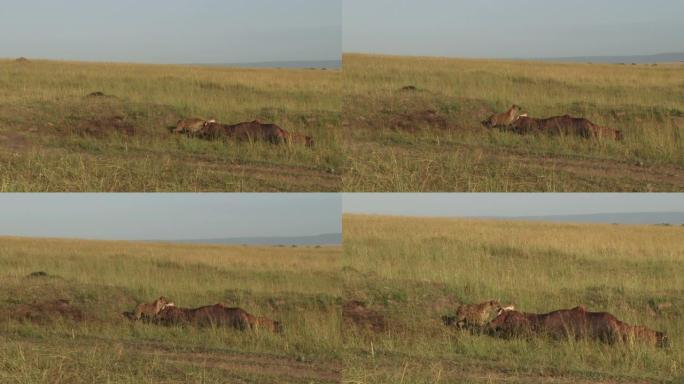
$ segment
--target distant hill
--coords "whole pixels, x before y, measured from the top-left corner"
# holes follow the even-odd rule
[[[341,60],[325,60],[321,61],[282,61],[264,62],[242,63],[227,63],[205,64],[196,64],[194,65],[219,67],[230,67],[253,68],[280,68],[303,69],[311,68],[314,69],[340,69],[342,64]]]
[[[533,60],[546,61],[569,62],[596,63],[613,63],[617,64],[622,63],[629,64],[633,63],[640,64],[665,63],[669,63],[684,62],[684,52],[678,53],[666,53],[651,55],[614,56],[582,56],[572,57],[550,58],[537,58]]]
[[[342,233],[332,233],[310,236],[288,237],[242,237],[230,238],[208,239],[189,239],[173,241],[179,243],[206,244],[235,244],[258,245],[340,245],[342,242]]]
[[[630,224],[663,224],[680,225],[684,224],[684,212],[637,212],[633,213],[607,213],[591,214],[569,215],[531,216],[527,216],[511,218],[500,218],[503,219],[509,219],[529,221],[542,221],[565,222],[588,223],[607,223]]]

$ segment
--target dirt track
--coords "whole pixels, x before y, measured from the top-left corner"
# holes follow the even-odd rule
[[[104,344],[117,350],[117,355],[150,359],[154,358],[158,361],[171,367],[178,366],[190,366],[223,371],[224,376],[233,378],[258,376],[264,378],[268,378],[268,382],[287,383],[291,382],[298,383],[338,383],[341,379],[341,363],[333,362],[313,362],[299,361],[295,358],[261,354],[250,354],[227,351],[183,351],[182,347],[179,348],[144,342],[137,343],[116,341],[94,338],[72,340],[67,344],[54,345],[50,344],[46,346],[50,349],[57,349],[63,352],[74,352]],[[23,348],[39,347],[44,348],[46,344],[41,342],[11,341]],[[3,343],[10,341],[0,339]]]

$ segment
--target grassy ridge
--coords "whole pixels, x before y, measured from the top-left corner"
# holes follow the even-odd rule
[[[28,62],[0,61],[0,160],[0,190],[9,191],[335,191],[341,188],[340,171],[343,161],[339,132],[341,101],[338,71],[251,69],[41,61]],[[317,146],[312,150],[298,146],[275,146],[262,143],[214,143],[171,136],[167,129],[179,119],[193,116],[210,118],[229,123],[259,119],[276,123],[288,130],[313,136]],[[89,98],[84,96],[99,90],[111,97]],[[134,129],[133,135],[120,127]]]
[[[671,191],[684,189],[684,65],[636,66],[572,64],[417,58],[349,54],[344,56],[344,127],[348,135],[347,146],[351,162],[349,172],[345,174],[345,189],[349,191]],[[624,143],[606,141],[593,142],[571,137],[522,136],[481,127],[480,122],[492,113],[505,110],[513,103],[520,105],[534,117],[569,114],[588,118],[598,124],[621,129],[625,135]],[[434,109],[445,124],[439,125],[420,117],[420,112]],[[401,91],[407,85],[415,86],[417,91]]]
[[[340,347],[339,282],[338,267],[340,250],[336,247],[299,247],[295,248],[183,245],[141,243],[1,238],[0,243],[0,285],[0,382],[92,382],[109,380],[119,382],[224,382],[228,380],[240,382],[336,382]],[[121,312],[132,309],[139,301],[150,301],[162,294],[185,308],[220,302],[241,307],[252,313],[280,320],[286,329],[283,335],[243,332],[226,329],[167,328],[144,324],[132,324],[121,316]],[[45,324],[11,321],[11,312],[22,304],[67,299],[84,312],[84,321],[58,320]],[[46,271],[52,276],[44,278],[26,278],[33,271]]]
[[[391,329],[383,334],[372,334],[359,330],[346,330],[345,344],[347,348],[345,377],[350,382],[404,382],[427,383],[460,379],[466,382],[579,382],[675,382],[682,379],[684,328],[681,320],[684,315],[684,245],[681,241],[684,227],[588,225],[360,216],[349,215],[344,218],[343,280],[345,296],[366,302],[386,317]],[[671,349],[657,350],[641,345],[608,346],[588,341],[558,342],[542,339],[505,341],[446,329],[440,322],[440,316],[453,313],[459,304],[480,302],[495,298],[528,312],[544,313],[585,303],[593,311],[607,311],[628,322],[666,331],[673,345]]]

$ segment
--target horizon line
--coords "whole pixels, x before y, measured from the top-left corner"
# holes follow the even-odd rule
[[[684,55],[684,48],[680,51],[662,52],[650,54],[627,54],[583,55],[559,56],[514,57],[495,57],[489,56],[447,55],[437,54],[433,55],[425,54],[391,53],[383,52],[353,51],[343,51],[341,55],[367,55],[376,56],[399,57],[424,58],[449,59],[478,60],[491,60],[514,61],[534,61],[557,60],[566,59],[589,58],[631,57],[647,57],[667,55]]]
[[[100,242],[119,242],[142,243],[177,244],[185,244],[192,245],[195,241],[194,245],[216,245],[233,246],[237,245],[260,246],[265,246],[269,247],[275,244],[254,244],[232,243],[219,243],[215,242],[201,243],[202,241],[215,240],[248,239],[257,239],[261,238],[266,239],[283,239],[303,237],[316,237],[330,235],[337,235],[342,236],[341,232],[338,233],[324,233],[316,235],[290,236],[272,236],[270,237],[246,236],[222,238],[176,239],[116,239],[85,237],[63,236],[40,236],[22,235],[0,234],[0,239],[32,239],[55,240],[87,241]],[[317,244],[312,244],[302,243],[303,246]],[[333,243],[328,245],[342,245]]]
[[[117,60],[98,60],[80,59],[58,58],[51,58],[24,56],[0,56],[0,61],[16,61],[20,59],[26,59],[30,61],[58,62],[65,63],[88,63],[124,65],[128,64],[158,66],[202,66],[225,67],[254,64],[255,65],[261,64],[296,63],[336,62],[341,63],[343,58],[334,59],[278,60],[256,61],[232,62],[208,62],[204,63],[200,62],[195,63],[181,62],[166,63],[160,62],[133,61]]]
[[[684,215],[684,211],[636,211],[634,212],[606,212],[571,214],[565,214],[561,213],[557,214],[529,215],[525,216],[517,215],[437,215],[414,215],[386,213],[356,212],[343,212],[343,216],[348,215],[385,217],[400,218],[423,218],[446,219],[464,219],[508,221],[527,221],[557,223],[565,223],[569,224],[573,223],[584,224],[609,224],[632,225],[644,225],[673,224],[671,223],[624,223],[602,222],[585,222],[581,221],[577,222],[571,221],[555,220],[552,218],[565,217],[571,218],[575,217],[579,218],[588,216],[611,215],[660,214],[680,214]],[[680,224],[684,225],[684,221]]]

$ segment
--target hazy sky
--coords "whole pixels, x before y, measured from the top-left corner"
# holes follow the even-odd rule
[[[343,198],[343,212],[348,213],[364,213],[409,216],[429,216],[484,217],[488,216],[507,217],[607,213],[652,212],[684,212],[684,194],[345,194]]]
[[[684,0],[566,0],[562,1],[536,0],[344,0],[343,10],[344,40],[343,48],[345,52],[363,52],[396,54],[494,58],[549,57],[645,54],[684,51]]]
[[[0,57],[25,57],[75,60],[168,63],[221,63],[278,61],[339,60],[341,52],[341,0],[61,0],[0,0]]]
[[[0,235],[43,237],[63,237],[97,239],[143,240],[147,239],[166,240],[264,236],[302,236],[341,232],[341,196],[337,194],[0,194]]]

